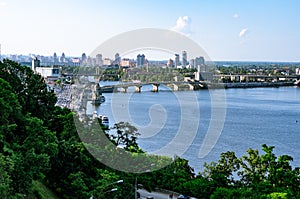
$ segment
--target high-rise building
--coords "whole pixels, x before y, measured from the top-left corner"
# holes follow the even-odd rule
[[[81,63],[82,65],[86,65],[87,59],[87,57],[85,53],[83,53],[81,59]]]
[[[174,61],[170,58],[167,63],[167,67],[173,67],[174,65]]]
[[[145,56],[143,53],[142,55],[138,54],[137,57],[137,67],[140,67],[144,65],[145,63]]]
[[[97,65],[96,64],[96,58],[91,58],[93,57],[88,56],[86,60],[86,66],[90,66],[89,67]]]
[[[98,66],[102,66],[103,64],[102,54],[97,54],[96,57],[96,65]]]
[[[54,51],[53,58],[53,63],[54,65],[58,63],[58,58],[56,53]]]
[[[66,58],[64,53],[63,52],[61,58],[60,56],[60,61],[61,63],[65,63],[66,62]]]
[[[184,51],[182,53],[182,67],[185,68],[186,68],[187,64],[187,53],[188,52]]]
[[[176,69],[179,65],[179,61],[180,59],[179,54],[175,54],[175,67]]]
[[[118,52],[117,54],[116,52],[115,57],[114,64],[117,65],[119,65],[121,61],[121,58]]]
[[[195,68],[195,59],[190,59],[189,64],[190,68]]]
[[[197,66],[203,66],[205,63],[204,57],[200,56],[201,57],[196,57],[194,61],[194,67],[197,68],[199,67]]]
[[[40,67],[40,61],[37,57],[33,57],[32,62],[32,69],[35,73],[36,72],[36,68],[39,67]]]

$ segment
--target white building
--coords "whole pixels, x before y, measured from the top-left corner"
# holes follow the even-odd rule
[[[36,67],[35,70],[36,73],[41,75],[43,77],[49,81],[54,81],[58,79],[59,79],[60,75],[60,70],[59,68],[47,67]]]
[[[213,79],[213,73],[211,72],[195,72],[195,80],[198,81],[207,81],[211,82]]]

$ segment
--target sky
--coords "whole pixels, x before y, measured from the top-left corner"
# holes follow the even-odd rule
[[[299,16],[300,0],[185,0],[171,1],[163,0],[78,0],[74,1],[68,0],[38,0],[0,0],[0,41],[2,54],[22,54],[26,55],[30,53],[49,56],[56,52],[59,56],[63,52],[68,56],[80,56],[84,52],[88,55],[98,46],[112,37],[128,31],[144,28],[156,28],[177,31],[196,42],[201,46],[213,61],[300,61],[300,23]]]

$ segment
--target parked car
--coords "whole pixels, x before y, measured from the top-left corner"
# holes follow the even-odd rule
[[[178,198],[179,199],[188,199],[183,195],[179,195]]]

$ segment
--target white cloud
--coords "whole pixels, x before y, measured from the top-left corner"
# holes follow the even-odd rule
[[[176,25],[172,28],[170,29],[178,32],[179,32],[187,36],[190,36],[192,32],[191,29],[191,18],[188,16],[179,16],[176,22]]]
[[[2,1],[0,1],[0,7],[3,7],[7,5],[7,3]]]
[[[233,18],[239,18],[240,17],[238,13],[235,13],[233,16]]]
[[[239,37],[243,37],[250,32],[249,31],[247,28],[245,28],[241,30],[239,34]]]

